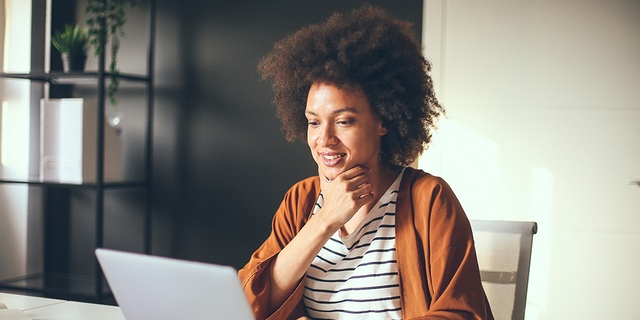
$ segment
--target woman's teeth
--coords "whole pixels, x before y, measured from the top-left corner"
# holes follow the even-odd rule
[[[328,160],[335,160],[340,158],[344,156],[344,154],[339,154],[335,155],[324,155],[324,158]]]

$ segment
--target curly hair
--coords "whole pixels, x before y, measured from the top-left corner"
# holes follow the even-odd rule
[[[374,113],[380,118],[389,132],[381,138],[381,162],[390,167],[409,165],[427,148],[436,126],[435,121],[445,112],[435,97],[432,80],[428,73],[432,66],[422,55],[421,48],[412,31],[410,23],[390,16],[383,10],[368,5],[354,10],[349,14],[334,13],[323,23],[304,27],[275,44],[273,50],[260,60],[258,68],[264,80],[271,81],[277,113],[288,141],[292,142],[298,139],[306,140],[307,124],[304,111],[309,90],[313,83],[323,82],[346,88],[361,88],[367,97]]]

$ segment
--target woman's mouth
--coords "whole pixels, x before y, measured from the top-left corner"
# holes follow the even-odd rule
[[[323,163],[324,165],[329,167],[337,165],[342,159],[346,154],[344,153],[321,153],[320,155]]]

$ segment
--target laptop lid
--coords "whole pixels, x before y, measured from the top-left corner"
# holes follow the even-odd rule
[[[238,278],[236,270],[231,267],[119,251],[99,248],[95,251],[97,257],[116,300],[126,320],[173,319],[254,319]]]

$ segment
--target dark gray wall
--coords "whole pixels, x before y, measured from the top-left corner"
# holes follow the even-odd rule
[[[266,83],[260,81],[256,68],[259,58],[269,51],[274,42],[306,24],[322,21],[334,11],[347,11],[365,2],[361,1],[258,1],[158,0],[157,16],[154,177],[154,253],[186,259],[227,264],[240,268],[269,233],[271,218],[287,189],[298,180],[316,174],[316,167],[305,144],[300,142],[292,144],[285,141],[271,102],[272,95]],[[403,19],[414,21],[417,33],[421,28],[422,0],[400,1],[371,1]]]

